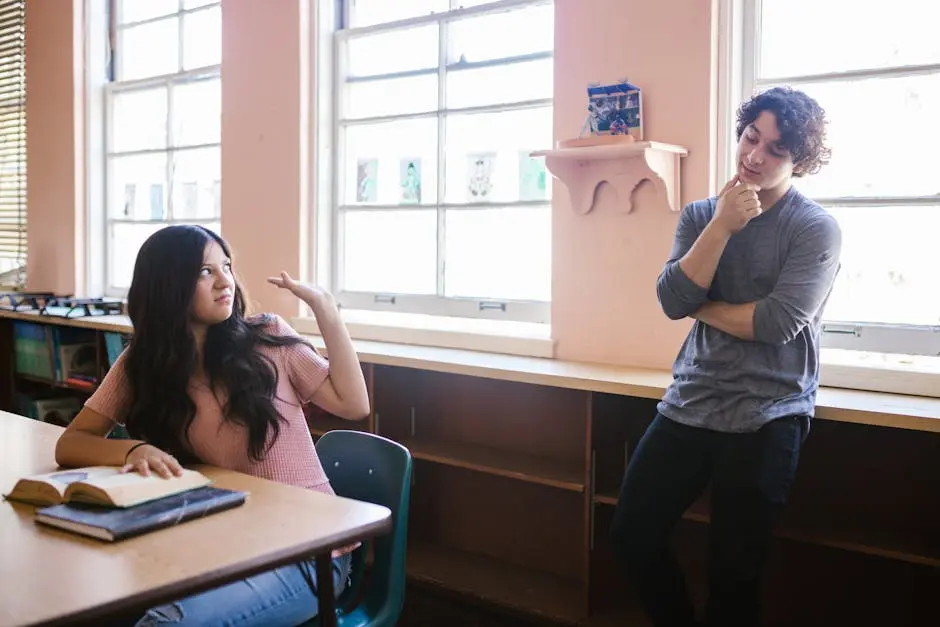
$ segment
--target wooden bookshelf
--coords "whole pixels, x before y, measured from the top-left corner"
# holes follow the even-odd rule
[[[308,424],[311,434],[319,437],[329,431],[336,430],[346,430],[371,431],[367,420],[359,421],[347,420],[333,415],[316,413],[316,414],[307,413]]]
[[[583,492],[585,487],[584,469],[579,463],[563,462],[530,455],[520,455],[511,451],[478,445],[455,442],[428,440],[417,438],[408,438],[401,441],[409,448],[415,458],[437,463],[577,492]]]
[[[780,525],[774,532],[775,537],[798,542],[812,544],[894,560],[940,568],[940,539],[936,534],[925,531],[916,533],[900,532],[890,529],[874,529],[862,527],[853,528],[851,522],[841,525],[809,525],[802,528],[790,528]],[[710,523],[710,514],[701,507],[694,505],[682,515],[684,520],[706,524]],[[597,505],[617,506],[617,493],[598,493],[592,498]]]
[[[418,460],[415,465],[409,543],[416,550],[417,562],[409,555],[409,574],[425,584],[433,584],[506,608],[570,623],[587,615],[584,531],[585,521],[580,508],[584,494],[453,466]]]
[[[407,559],[409,577],[418,582],[448,589],[479,601],[498,605],[522,614],[535,614],[543,618],[570,624],[577,624],[583,616],[581,583],[576,580],[567,579],[538,570],[511,565],[486,556],[425,543],[416,543],[409,546]]]
[[[90,395],[97,389],[97,385],[90,386],[84,386],[66,381],[58,381],[42,377],[22,373],[18,373],[14,376],[20,381],[56,388],[69,390],[88,395]]]

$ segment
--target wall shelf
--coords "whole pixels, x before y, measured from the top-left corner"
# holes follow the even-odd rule
[[[545,157],[547,169],[567,186],[573,211],[581,215],[589,213],[593,207],[596,188],[604,181],[614,186],[620,200],[619,205],[624,213],[629,213],[633,209],[632,195],[637,186],[644,180],[650,180],[665,198],[668,207],[673,211],[679,211],[680,193],[680,160],[689,153],[684,147],[656,142],[637,142],[566,148],[535,152],[531,155]]]

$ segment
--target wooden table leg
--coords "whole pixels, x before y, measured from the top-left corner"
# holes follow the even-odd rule
[[[319,606],[318,614],[320,618],[320,623],[322,627],[337,627],[335,593],[333,582],[332,565],[331,553],[324,554],[316,556],[316,567],[317,587]]]

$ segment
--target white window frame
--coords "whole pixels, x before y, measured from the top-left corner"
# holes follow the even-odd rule
[[[734,113],[740,103],[771,84],[787,83],[797,88],[808,83],[911,75],[927,73],[935,74],[940,81],[940,64],[898,67],[873,70],[859,70],[758,80],[761,0],[731,0],[720,5],[719,27],[724,39],[718,50],[733,50],[736,46],[740,52],[728,52],[720,66],[723,70],[719,84],[720,93],[737,94],[737,99],[722,108],[719,124],[719,151],[723,158],[718,169],[718,181],[725,181],[734,169]],[[821,344],[824,349],[838,349],[874,353],[927,356],[940,356],[940,325],[911,325],[824,321],[822,327]],[[813,198],[823,206],[922,205],[940,205],[940,194],[926,197],[869,197]]]
[[[320,2],[318,37],[332,34],[328,45],[313,46],[321,55],[317,68],[316,93],[312,101],[321,103],[316,115],[320,121],[315,132],[319,165],[314,173],[315,179],[327,184],[317,186],[316,207],[330,207],[328,212],[315,212],[310,226],[315,230],[317,246],[311,257],[312,275],[332,288],[341,307],[358,310],[368,310],[465,318],[484,318],[500,320],[549,323],[551,302],[443,297],[444,267],[442,256],[443,216],[447,209],[471,210],[501,207],[551,206],[551,196],[542,201],[526,201],[491,203],[483,205],[443,203],[444,125],[448,114],[498,112],[533,107],[554,107],[552,98],[517,103],[463,108],[444,108],[444,72],[456,66],[446,64],[447,47],[446,23],[462,19],[524,7],[553,4],[554,0],[503,0],[493,3],[364,27],[341,28],[349,22],[348,0],[339,0],[335,3]],[[437,295],[394,294],[342,290],[342,212],[347,208],[339,205],[342,163],[344,158],[343,135],[341,129],[344,125],[383,122],[418,118],[436,118],[438,123],[438,196],[433,202],[438,214]],[[339,115],[343,110],[343,47],[349,39],[362,35],[428,24],[442,24],[442,35],[439,40],[438,87],[438,107],[432,111],[346,120]],[[555,57],[553,53],[530,55],[511,59],[462,65],[458,67],[492,67],[513,62]],[[389,205],[350,205],[349,209],[374,211],[393,210],[429,210],[429,206]],[[324,103],[323,90],[332,88],[330,101]],[[394,73],[370,78],[392,78],[399,74]],[[459,0],[451,0],[451,6],[459,6]]]
[[[172,102],[173,88],[197,81],[221,79],[221,63],[174,73],[140,79],[118,80],[119,70],[115,67],[113,72],[114,80],[107,78],[103,63],[107,55],[106,46],[100,42],[100,32],[107,32],[110,27],[106,0],[86,0],[89,18],[86,22],[92,34],[86,38],[86,53],[89,59],[101,58],[101,71],[90,70],[88,78],[89,94],[100,93],[100,98],[89,97],[88,120],[89,138],[100,137],[100,143],[91,140],[88,147],[89,163],[101,165],[101,177],[89,176],[88,198],[89,248],[86,260],[91,291],[110,297],[126,298],[127,288],[114,286],[111,281],[110,258],[112,244],[111,227],[116,224],[163,225],[202,223],[220,228],[221,216],[209,219],[173,219],[172,156],[177,153],[208,148],[221,148],[221,141],[177,147],[173,145]],[[113,217],[109,187],[109,177],[112,157],[166,153],[167,157],[167,188],[165,192],[167,212],[166,219],[135,220]],[[113,135],[113,104],[116,96],[123,93],[157,88],[166,87],[168,96],[166,145],[162,148],[125,151],[111,150]],[[120,18],[120,2],[113,2],[115,39],[120,42],[120,30],[176,17],[179,30],[179,55],[182,62],[184,40],[182,16],[222,6],[221,0],[192,8],[184,8],[184,0],[180,0],[177,12],[124,24]],[[121,57],[119,49],[116,58],[119,64]],[[89,63],[90,68],[99,67],[94,63]]]

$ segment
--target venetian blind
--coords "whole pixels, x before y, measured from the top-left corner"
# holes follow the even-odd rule
[[[26,227],[26,189],[25,30],[25,0],[0,0],[0,271],[1,283],[9,285],[21,283],[21,276],[10,277],[10,271],[25,267],[27,242]]]

